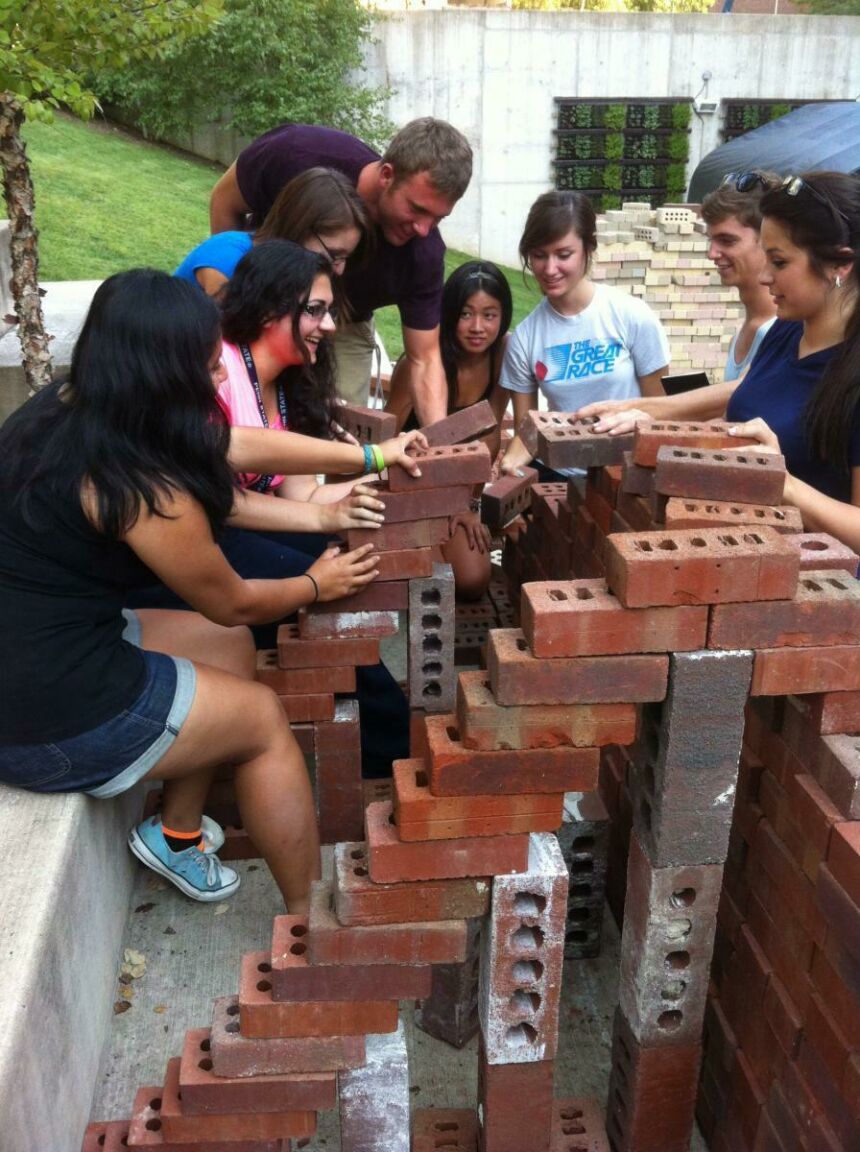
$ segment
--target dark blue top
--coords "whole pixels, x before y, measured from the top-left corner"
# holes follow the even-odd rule
[[[798,322],[777,320],[763,341],[745,377],[728,402],[726,418],[734,423],[761,417],[777,436],[789,473],[827,495],[847,503],[851,501],[851,475],[812,455],[806,437],[806,408],[815,386],[829,363],[842,348],[841,344],[799,358],[799,346],[804,326]],[[852,468],[860,465],[860,410],[854,416],[849,455]]]

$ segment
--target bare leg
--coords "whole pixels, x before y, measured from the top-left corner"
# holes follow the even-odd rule
[[[459,524],[454,533],[442,546],[442,553],[446,562],[451,564],[454,574],[457,600],[472,601],[480,599],[486,591],[491,577],[491,560],[489,548],[482,552],[471,548],[465,530]]]

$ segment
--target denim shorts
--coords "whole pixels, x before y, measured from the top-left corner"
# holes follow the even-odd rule
[[[143,650],[146,672],[145,686],[138,698],[124,711],[96,728],[70,738],[50,743],[0,746],[0,781],[35,792],[84,792],[96,798],[111,798],[130,788],[150,772],[172,745],[190,711],[195,696],[196,670],[189,660]],[[141,637],[140,622],[132,611],[125,610],[127,624],[122,637],[139,647]]]

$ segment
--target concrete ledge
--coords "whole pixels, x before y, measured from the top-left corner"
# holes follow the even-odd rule
[[[96,801],[78,794],[38,795],[0,785],[0,1020],[0,1116],[2,1120],[0,1147],[21,1152],[79,1152],[88,1119],[101,1053],[109,1031],[120,954],[136,865],[124,842],[129,828],[141,811],[143,784],[113,801]]]

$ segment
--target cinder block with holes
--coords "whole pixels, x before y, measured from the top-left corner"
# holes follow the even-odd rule
[[[696,1043],[701,1033],[708,984],[722,874],[721,864],[662,868],[652,868],[635,833],[631,840],[628,864],[624,923],[622,936],[619,1005],[636,1039],[645,1047]]]
[[[569,792],[565,798],[563,822],[558,832],[558,840],[569,877],[564,954],[566,959],[594,957],[600,954],[608,863],[610,824],[609,815],[598,792],[587,793]]]
[[[449,517],[436,517],[398,523],[382,524],[377,528],[360,528],[348,529],[346,534],[348,550],[352,550],[367,543],[372,543],[377,553],[412,548],[431,548],[447,540],[449,536]]]
[[[365,1059],[364,1035],[340,1035],[305,1037],[254,1038],[243,1035],[240,1026],[240,1009],[238,996],[215,999],[208,1052],[212,1062],[212,1070],[216,1076],[228,1078],[245,1078],[331,1072],[362,1065]]]
[[[257,651],[257,679],[280,695],[335,693],[347,693],[355,691],[355,666],[331,666],[314,668],[284,669],[279,666],[277,649]]]
[[[531,505],[531,487],[537,480],[538,474],[537,470],[529,467],[521,467],[519,476],[504,476],[485,487],[481,499],[481,519],[493,534],[498,533]]]
[[[493,696],[502,705],[641,702],[662,700],[665,695],[668,671],[668,656],[661,654],[559,658],[539,658],[532,655],[527,641],[520,629],[494,629],[488,634],[487,665]],[[584,786],[571,786],[569,790],[591,790]]]
[[[490,480],[492,462],[488,447],[481,441],[474,441],[469,443],[431,447],[425,450],[413,446],[408,453],[417,463],[422,475],[413,477],[403,466],[395,465],[388,469],[388,484],[391,492],[416,491],[462,484],[484,484]]]
[[[622,463],[624,452],[630,450],[633,444],[633,433],[611,436],[593,431],[594,420],[576,419],[573,413],[534,411],[529,412],[519,426],[518,433],[531,454],[552,469],[585,468]]]
[[[847,571],[853,576],[857,575],[860,558],[845,544],[826,533],[799,533],[792,538],[792,544],[799,550],[801,570],[812,570],[835,569]]]
[[[396,635],[398,628],[398,612],[394,610],[367,611],[355,609],[323,612],[316,614],[311,614],[304,608],[298,611],[298,628],[301,639],[312,641],[318,649],[317,640],[336,641],[340,639],[366,639],[375,640],[387,636]]]
[[[568,657],[696,650],[705,647],[709,609],[704,605],[683,605],[634,609],[624,608],[602,579],[523,584],[521,600],[522,629],[533,656],[541,658]]]
[[[656,468],[660,448],[667,446],[689,449],[718,451],[729,448],[754,448],[759,445],[755,439],[729,436],[728,429],[733,425],[721,419],[707,422],[665,422],[655,421],[637,426],[633,439],[632,455],[634,463],[644,467]]]
[[[462,1048],[478,1030],[478,1002],[480,955],[480,943],[483,923],[481,919],[468,920],[467,956],[463,963],[448,965],[433,965],[431,991],[416,1008],[415,1024],[423,1031],[458,1048]]]
[[[378,444],[397,435],[397,419],[395,415],[382,410],[358,405],[338,405],[335,411],[335,417],[338,423],[361,443],[373,443]]]
[[[493,696],[488,675],[479,671],[459,672],[457,683],[457,727],[464,747],[486,751],[520,749],[545,748],[558,746],[595,747],[607,744],[629,744],[635,737],[636,707],[628,703],[506,706],[498,704]]]
[[[162,1118],[163,1090],[162,1086],[147,1086],[140,1089],[135,1096],[131,1119],[128,1125],[127,1147],[133,1149],[156,1149],[160,1152],[283,1152],[283,1144],[281,1139],[256,1140],[252,1139],[207,1141],[193,1140],[172,1141],[167,1138]]]
[[[580,748],[556,747],[501,751],[485,751],[468,749],[460,742],[455,717],[451,716],[426,717],[425,725],[428,745],[427,766],[431,794],[438,796],[458,796],[529,793],[560,793],[571,790],[589,791],[596,787],[599,753],[596,747]]]
[[[334,901],[337,919],[343,926],[362,926],[471,919],[484,916],[489,908],[490,884],[486,878],[459,878],[443,880],[382,884],[373,882],[369,876],[367,846],[363,843],[339,843],[335,849]]]
[[[775,506],[727,501],[709,501],[686,498],[672,497],[667,501],[664,511],[664,522],[667,530],[726,527],[739,528],[744,525],[763,525],[787,535],[803,533],[803,525],[799,510],[790,506]]]
[[[523,1152],[523,1134],[527,1132],[528,1152],[550,1152],[553,1123],[553,1087],[555,1060],[508,1064],[491,1064],[487,1058],[482,1034],[479,1033],[478,1088],[479,1149],[483,1152]]]
[[[247,1038],[332,1037],[363,1036],[369,1033],[393,1031],[397,1028],[398,1004],[397,1000],[279,1002],[272,999],[271,968],[271,952],[259,952],[242,955],[239,994],[239,1018],[241,1034]]]
[[[700,1043],[651,1047],[639,1044],[619,1007],[614,1019],[606,1130],[613,1152],[688,1152],[693,1128],[701,1048]]]
[[[454,604],[455,594],[453,570],[449,564],[434,564],[432,577],[409,581],[409,637],[408,658],[409,706],[431,712],[448,712],[453,708],[455,691],[454,632]]]
[[[336,1103],[336,1076],[334,1071],[296,1074],[261,1075],[225,1078],[215,1072],[211,1052],[210,1029],[196,1029],[186,1032],[179,1072],[182,1112],[186,1115],[215,1115],[257,1111],[270,1112],[316,1111],[333,1108]]]
[[[626,608],[680,604],[714,604],[728,602],[791,599],[796,593],[800,559],[790,539],[772,529],[757,527],[738,531],[718,529],[697,529],[672,532],[613,534],[607,538],[604,554],[607,584]]]
[[[596,1100],[584,1098],[566,1098],[554,1100],[551,1152],[610,1152],[610,1146],[606,1134],[603,1116]]]
[[[479,995],[479,1014],[486,1059],[491,1065],[529,1063],[554,1059],[557,1047],[568,881],[568,873],[555,835],[537,832],[529,837],[528,868],[518,876],[495,876],[491,912],[483,937]]]
[[[340,1152],[410,1152],[410,1110],[408,1061],[404,1027],[401,1021],[396,1031],[386,1035],[367,1036],[367,1060],[364,1067],[343,1072],[338,1077],[340,1121]]]
[[[364,812],[364,799],[361,769],[359,706],[356,700],[336,701],[334,716],[331,721],[316,723],[314,737],[315,773],[320,836],[321,843],[326,844],[355,839],[363,834]]]
[[[708,647],[722,649],[744,647],[755,648],[802,647],[833,645],[851,645],[860,637],[860,584],[847,573],[830,570],[801,572],[796,595],[792,600],[749,604],[723,604],[712,607],[708,632]]]
[[[277,630],[278,665],[285,669],[301,669],[336,666],[357,666],[372,665],[379,662],[379,640],[372,637],[357,636],[349,639],[333,637],[324,645],[318,644],[316,640],[301,639],[298,624],[281,624]]]
[[[762,452],[753,448],[735,451],[692,448],[665,445],[658,448],[654,482],[655,491],[663,495],[727,501],[742,499],[753,504],[776,505],[781,504],[786,472],[785,460],[782,455]]]
[[[470,876],[483,877],[506,873],[519,873],[526,867],[528,855],[528,834],[514,834],[446,839],[443,850],[436,841],[402,841],[397,832],[391,803],[370,804],[366,811],[366,829],[370,877],[376,883],[394,883]]]
[[[467,407],[440,420],[421,428],[429,446],[434,447],[461,443],[489,432],[496,428],[497,422],[489,401],[483,400],[478,403]]]
[[[398,835],[402,841],[448,840],[461,837],[509,835],[526,832],[552,832],[558,828],[562,817],[563,793],[501,794],[458,796],[436,796],[431,793],[429,775],[423,758],[393,762],[394,785],[393,808]]]
[[[477,1115],[475,1109],[432,1109],[415,1109],[413,1117],[412,1152],[437,1152],[440,1148],[446,1152],[478,1152]]]

